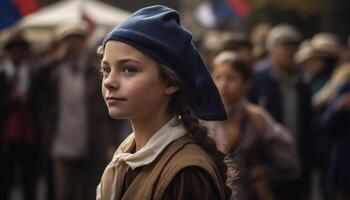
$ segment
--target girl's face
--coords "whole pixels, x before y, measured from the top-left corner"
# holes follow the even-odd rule
[[[158,111],[161,107],[166,108],[170,97],[169,88],[164,80],[162,80],[159,74],[159,67],[158,63],[138,50],[127,44],[117,41],[108,41],[105,47],[104,54],[101,63],[101,70],[103,78],[102,87],[102,94],[107,105],[110,116],[114,118],[129,118],[150,116]]]
[[[212,72],[214,81],[219,91],[221,97],[225,106],[231,106],[244,97],[247,89],[247,84],[243,79],[240,73],[239,73],[235,70],[228,64],[221,64],[214,67]]]

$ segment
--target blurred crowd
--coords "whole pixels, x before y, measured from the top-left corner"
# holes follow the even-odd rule
[[[233,166],[237,173],[232,185],[236,198],[240,200],[273,200],[350,199],[350,157],[346,156],[350,149],[350,103],[350,47],[340,44],[336,35],[329,33],[319,33],[310,38],[305,39],[299,31],[290,24],[280,24],[273,26],[266,24],[259,24],[249,34],[230,31],[211,31],[194,40],[217,86],[229,118],[222,122],[202,122],[208,127],[211,137],[216,141],[218,148],[226,154],[227,164]],[[22,199],[51,199],[55,200],[78,199],[95,199],[95,190],[103,170],[121,141],[132,131],[128,121],[110,119],[101,94],[101,81],[99,77],[99,67],[100,57],[95,52],[102,38],[91,40],[88,28],[85,23],[66,23],[60,25],[53,31],[54,39],[50,48],[39,54],[33,51],[31,42],[24,37],[21,31],[15,31],[0,44],[0,160],[0,199],[11,199],[14,195],[14,188],[21,192]]]
[[[32,51],[31,44],[18,29],[12,33],[2,46],[0,65],[0,155],[1,162],[0,169],[0,199],[4,200],[9,199],[22,191],[21,199],[48,199],[52,200],[77,199],[95,199],[96,187],[100,180],[101,174],[113,155],[120,142],[132,131],[128,121],[124,120],[111,120],[101,94],[101,79],[99,79],[99,58],[96,54],[97,42],[93,45],[89,41],[88,26],[84,23],[66,23],[58,26],[54,32],[54,38],[52,47],[38,56]],[[14,186],[18,188],[17,192],[13,192]]]
[[[230,163],[236,168],[238,174],[233,191],[236,192],[237,199],[279,199],[283,200],[314,199],[350,199],[350,158],[345,152],[349,152],[350,136],[348,121],[350,116],[349,69],[349,47],[340,44],[336,35],[329,33],[317,33],[311,38],[303,40],[302,33],[290,24],[280,24],[273,26],[266,24],[259,24],[251,31],[250,35],[232,32],[208,32],[199,42],[200,49],[208,65],[228,113],[228,120],[224,122],[215,122],[207,125],[220,150],[226,153]]]

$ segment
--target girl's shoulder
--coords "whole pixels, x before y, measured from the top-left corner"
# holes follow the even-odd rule
[[[158,185],[165,186],[171,186],[175,179],[182,180],[179,182],[186,182],[186,180],[178,177],[184,177],[185,174],[187,178],[188,177],[196,177],[199,179],[190,181],[196,181],[203,182],[211,183],[210,185],[217,188],[218,194],[224,194],[225,187],[218,170],[214,162],[206,152],[198,145],[195,142],[189,135],[187,135],[173,142],[165,151],[163,156],[166,161],[161,173]]]
[[[194,141],[190,135],[184,135],[186,136],[180,138],[172,143],[167,150],[168,152],[172,154],[171,158],[169,160],[168,165],[175,165],[172,167],[178,167],[182,168],[191,166],[195,166],[205,168],[211,168],[215,166],[214,162],[206,152]]]

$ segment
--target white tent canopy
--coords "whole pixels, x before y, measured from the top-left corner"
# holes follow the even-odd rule
[[[42,8],[35,12],[24,17],[14,26],[2,31],[0,35],[0,43],[6,35],[11,34],[12,29],[19,29],[24,30],[25,37],[32,42],[35,50],[40,51],[45,50],[54,39],[54,31],[56,26],[62,23],[81,21],[84,16],[90,19],[94,24],[94,31],[90,35],[90,41],[98,40],[105,34],[132,14],[97,0],[63,0]]]
[[[29,28],[51,28],[63,22],[67,22],[71,21],[80,20],[84,15],[90,18],[97,26],[108,27],[113,27],[118,24],[129,16],[130,14],[129,12],[122,10],[101,2],[94,0],[65,0],[48,6],[41,9],[36,12],[26,16],[19,23],[20,27]]]

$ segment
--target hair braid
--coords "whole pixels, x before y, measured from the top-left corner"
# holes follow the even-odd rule
[[[234,194],[234,182],[235,182],[237,173],[234,168],[232,164],[229,163],[229,159],[225,155],[225,154],[219,151],[214,140],[208,136],[208,129],[200,123],[197,115],[193,109],[192,105],[188,97],[188,92],[184,86],[184,82],[179,79],[175,73],[165,66],[160,66],[160,72],[161,76],[171,85],[175,85],[179,86],[179,90],[174,94],[170,100],[168,108],[168,112],[177,116],[181,116],[181,121],[183,125],[187,131],[192,136],[194,140],[211,158],[214,162],[219,171],[220,175],[222,179],[232,191],[232,194]]]
[[[226,173],[227,171],[227,167],[224,161],[225,155],[217,149],[215,141],[207,135],[208,130],[207,129],[207,128],[200,124],[198,118],[193,110],[188,106],[186,106],[183,111],[181,115],[181,119],[183,124],[185,128],[191,135],[198,145],[202,147],[205,151],[211,157],[215,163],[220,173],[220,174],[224,181],[226,181],[227,177]]]

